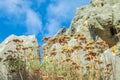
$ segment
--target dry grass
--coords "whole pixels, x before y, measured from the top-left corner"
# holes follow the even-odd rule
[[[42,79],[45,80],[59,80],[59,76],[62,76],[62,80],[109,80],[109,77],[110,79],[112,73],[111,68],[112,70],[112,64],[107,64],[101,60],[101,55],[105,49],[109,48],[107,44],[103,41],[96,42],[92,41],[92,42],[87,41],[85,36],[82,34],[74,34],[73,36],[75,40],[77,43],[77,45],[71,46],[68,45],[68,41],[70,41],[70,40],[69,36],[66,35],[58,36],[52,39],[47,42],[46,41],[46,46],[44,46],[44,52],[43,62],[42,61],[41,67],[43,71],[42,70],[42,75],[47,77],[47,79]],[[53,47],[52,46],[57,44],[58,45],[60,50],[56,49],[52,50]],[[85,55],[82,57],[83,59],[82,61],[80,55]],[[54,45],[52,40],[54,40],[55,38]],[[47,54],[45,53],[47,53],[48,54],[44,56],[44,53]],[[82,64],[85,63],[84,65]]]
[[[16,46],[16,50],[18,51],[15,52],[11,50],[10,50],[4,54],[6,55],[9,54],[11,54],[7,56],[6,60],[2,60],[0,57],[0,61],[6,62],[8,63],[7,66],[9,73],[9,80],[109,80],[112,74],[112,64],[111,62],[107,64],[101,59],[101,54],[102,54],[104,50],[108,48],[108,45],[103,41],[96,42],[92,41],[92,42],[87,41],[86,37],[82,34],[74,34],[73,37],[75,41],[78,44],[73,45],[69,45],[69,41],[71,41],[71,37],[64,35],[58,36],[54,38],[46,37],[42,40],[44,41],[46,45],[43,48],[43,53],[42,62],[38,62],[40,61],[40,58],[32,53],[33,48],[32,46],[28,47],[24,47],[22,44],[22,41],[18,40],[13,40],[19,44]],[[28,53],[27,50],[32,51]],[[12,57],[11,55],[12,53]],[[82,54],[82,58],[81,56]]]

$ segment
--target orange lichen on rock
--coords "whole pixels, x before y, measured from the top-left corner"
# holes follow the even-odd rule
[[[54,56],[58,53],[56,51],[52,51],[50,54],[52,56]]]
[[[84,37],[84,35],[82,34],[75,34],[73,35],[75,39],[79,38],[80,37]]]
[[[75,50],[72,48],[67,46],[63,46],[62,51],[62,53],[67,52],[67,53],[71,53]]]
[[[82,45],[79,44],[74,46],[73,47],[74,50],[78,50],[83,49]]]
[[[66,44],[67,44],[67,43],[70,38],[66,35],[65,34],[58,37],[58,42],[63,45]]]
[[[67,62],[71,61],[71,58],[69,57],[67,58],[66,59]]]
[[[115,46],[111,47],[111,50],[115,56],[117,53],[117,48],[118,47]]]
[[[85,40],[86,42],[86,37],[82,34],[75,34],[73,35],[75,39],[80,40]]]
[[[107,68],[112,66],[112,63],[110,63],[106,65]]]
[[[98,56],[100,54],[97,52],[95,52],[91,50],[89,50],[88,53],[89,55],[94,56]]]
[[[108,44],[104,41],[100,41],[96,42],[96,44],[101,45],[105,47],[108,47]]]
[[[49,37],[44,37],[42,41],[43,42],[45,42],[49,40],[51,38]]]
[[[14,42],[18,42],[22,43],[23,41],[24,40],[14,39],[13,40]]]
[[[89,46],[87,45],[92,45],[96,43],[94,42],[87,42],[87,44],[85,45]]]
[[[87,55],[86,57],[85,55],[85,60],[90,61],[94,58],[93,57],[89,55]]]
[[[94,49],[94,46],[86,46],[85,45],[84,50],[89,50],[90,48],[90,50]]]

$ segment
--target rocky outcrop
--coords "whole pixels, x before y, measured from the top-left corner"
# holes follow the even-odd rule
[[[120,49],[120,34],[119,36],[120,32],[120,0],[91,0],[91,1],[90,5],[85,6],[81,8],[78,8],[76,14],[76,15],[73,20],[71,24],[70,28],[67,33],[69,35],[73,34],[73,30],[74,28],[76,31],[74,33],[79,33],[84,34],[89,41],[93,40],[95,41],[99,41],[103,40],[104,41],[108,44],[110,48],[114,46],[116,47],[115,50],[116,48],[116,53],[114,54],[119,55]],[[105,55],[106,58],[105,59],[108,61],[112,61],[112,62],[114,65],[115,75],[114,79],[110,79],[113,80],[118,80],[120,79],[119,75],[120,77],[120,70],[119,72],[120,63],[118,62],[120,58],[118,56],[114,56],[110,50],[106,50],[105,53],[102,54]],[[103,58],[105,57],[101,57]]]
[[[119,38],[120,32],[120,0],[91,0],[90,4],[77,9],[76,15],[72,21],[69,29],[64,28],[60,29],[56,35],[53,38],[47,37],[44,38],[43,41],[46,42],[43,46],[43,56],[41,66],[41,72],[42,72],[41,76],[44,77],[50,77],[51,80],[56,80],[60,78],[70,79],[85,80],[91,79],[92,80],[120,80],[120,68],[119,70],[120,64],[120,57],[118,56],[120,51],[120,36]],[[27,74],[25,73],[30,72],[34,73],[28,68],[36,62],[35,61],[35,59],[33,63],[33,58],[38,57],[39,50],[39,46],[35,37],[36,36],[18,36],[12,35],[9,37],[4,41],[0,44],[0,80],[32,80],[26,78]],[[13,72],[13,73],[17,70],[18,73],[14,74],[10,73]],[[24,68],[21,66],[25,66]],[[39,63],[38,59],[37,62]]]
[[[57,52],[54,55],[54,59],[58,59],[58,63],[59,62],[60,58],[64,60],[68,57],[64,54],[61,54],[62,49],[67,46],[68,50],[72,50],[71,46],[72,47],[73,47],[80,43],[80,40],[78,41],[77,42],[75,38],[76,34],[83,34],[85,37],[85,38],[81,35],[77,36],[79,37],[83,37],[80,39],[84,40],[86,38],[86,40],[91,42],[92,40],[95,44],[96,43],[100,41],[105,41],[108,45],[109,46],[108,49],[104,49],[99,57],[107,64],[112,63],[112,73],[111,77],[108,78],[108,80],[120,80],[120,70],[119,72],[120,62],[119,64],[120,57],[118,57],[120,48],[120,27],[120,0],[91,0],[91,2],[90,4],[77,9],[76,14],[74,18],[71,23],[70,27],[63,36],[55,37],[54,38],[49,40],[44,46],[43,51],[43,61],[47,59],[48,60],[50,59],[51,61],[51,58],[49,58],[53,52]],[[77,59],[80,59],[81,63],[84,63],[81,65],[85,66],[86,62],[84,58],[86,52],[83,51],[85,50],[81,50],[77,53],[78,52],[73,52],[70,57],[72,60],[73,61],[77,61]],[[84,47],[86,43],[83,40],[82,45]],[[99,80],[107,80],[103,78],[102,78]],[[79,55],[80,57],[78,58],[77,56]],[[105,65],[101,65],[104,66],[105,68]],[[61,39],[62,37],[62,41]],[[66,52],[68,53],[70,52]]]
[[[27,69],[28,68],[30,64],[28,60],[32,58],[31,57],[27,55],[32,55],[32,54],[36,56],[39,56],[39,49],[37,41],[35,37],[36,36],[30,35],[32,36],[18,36],[12,35],[10,36],[3,41],[0,45],[0,80],[22,80],[19,75],[18,77],[17,75],[19,74],[17,74],[15,78],[15,73],[14,75],[14,77],[12,73],[8,73],[12,71],[14,74],[13,70],[14,71],[18,69],[19,68],[15,68],[18,67],[22,69],[22,66],[24,65],[22,65],[24,62],[21,61],[26,61],[25,62],[26,67],[23,69]],[[21,75],[26,75],[23,73],[21,73]],[[16,61],[17,61],[19,62],[15,62]],[[14,69],[11,68],[13,67]],[[23,63],[19,63],[21,62]],[[26,79],[22,79],[24,80]]]
[[[68,34],[72,33],[72,31],[75,27],[76,31],[76,33],[82,33],[86,35],[86,36],[88,35],[92,36],[87,38],[90,39],[95,35],[96,35],[98,35],[94,37],[100,36],[98,37],[100,38],[108,43],[110,47],[111,47],[117,44],[119,41],[120,24],[120,16],[119,18],[120,10],[120,1],[118,0],[99,0],[101,1],[96,0],[92,0],[90,5],[80,8],[77,9],[76,15],[71,24],[71,26],[69,30],[69,33]],[[92,32],[95,34],[93,35],[90,35],[90,32]],[[92,28],[92,31],[90,31],[89,27],[90,28]]]
[[[54,37],[57,36],[59,36],[65,34],[67,29],[65,28],[67,27],[64,27],[62,28],[56,33]]]

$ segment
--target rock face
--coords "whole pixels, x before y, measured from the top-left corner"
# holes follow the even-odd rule
[[[106,42],[106,43],[110,45],[108,46],[111,47],[116,46],[117,51],[116,55],[117,53],[119,56],[120,44],[120,0],[91,0],[91,1],[90,5],[85,6],[81,8],[78,8],[76,14],[76,15],[73,20],[70,27],[67,32],[68,35],[72,35],[76,33],[79,33],[84,34],[89,41],[94,40],[94,41],[98,41],[102,40]],[[108,50],[104,52],[108,52],[106,53],[102,54],[106,56],[106,60],[108,60],[109,62],[109,60],[113,61],[114,65],[114,70],[116,71],[115,75],[115,79],[111,79],[114,80],[120,80],[120,70],[119,72],[120,63],[118,62],[120,58],[112,55],[110,50]],[[72,31],[75,30],[75,32]]]
[[[63,67],[70,66],[66,71],[73,71],[71,74],[75,75],[74,74],[74,70],[75,72],[74,68],[78,68],[79,73],[84,67],[83,73],[82,75],[84,78],[83,80],[87,80],[85,75],[89,75],[87,77],[90,75],[86,74],[88,69],[86,69],[86,64],[92,65],[95,67],[92,67],[93,71],[96,70],[95,74],[93,74],[95,72],[92,72],[93,77],[97,73],[99,73],[95,79],[96,80],[120,80],[120,68],[119,70],[120,64],[120,57],[118,56],[120,52],[120,0],[91,0],[91,3],[88,5],[77,9],[76,15],[71,23],[70,28],[66,30],[66,28],[63,28],[60,30],[58,32],[54,37],[54,38],[47,39],[47,40],[43,47],[43,58],[42,63],[47,65],[42,67],[45,68],[43,72],[48,73],[44,71],[46,71],[52,68],[51,66],[52,65],[48,66],[49,64],[53,64],[54,68],[56,68],[57,67],[59,72],[61,72],[62,75],[66,75],[67,73],[60,71],[59,71],[59,69],[62,70],[62,69],[66,70],[65,68]],[[0,76],[0,80],[12,80],[16,79],[18,80],[22,80],[19,76],[15,75],[8,76],[9,72],[8,70],[11,70],[10,64],[11,64],[9,60],[17,59],[23,62],[26,62],[25,64],[26,68],[24,69],[29,69],[29,61],[27,61],[30,57],[26,55],[31,55],[32,52],[36,56],[38,56],[39,50],[39,46],[35,37],[36,36],[18,36],[12,35],[9,37],[4,41],[0,44]],[[94,62],[97,66],[97,68],[93,64]],[[24,72],[20,74],[25,76]],[[23,76],[24,80],[28,80],[24,77]],[[22,66],[16,65],[20,68]],[[78,74],[80,76],[81,74],[82,73]],[[91,67],[87,66],[87,68]],[[60,75],[58,74],[56,73],[56,75]],[[104,75],[108,75],[107,77]],[[106,44],[107,42],[108,46]],[[91,80],[93,80],[92,77]],[[55,62],[56,64],[53,63]],[[69,62],[71,63],[66,63]]]
[[[18,36],[12,35],[10,36],[6,39],[0,44],[0,73],[1,77],[0,75],[0,80],[9,80],[7,79],[11,80],[8,75],[9,74],[8,71],[10,67],[8,64],[9,64],[9,62],[8,58],[11,59],[15,58],[14,59],[18,58],[21,59],[21,60],[26,58],[26,59],[28,58],[27,55],[31,53],[34,53],[34,55],[39,56],[39,49],[37,41],[35,37],[36,36]],[[29,65],[29,62],[26,62],[26,65]],[[20,79],[15,78],[15,79],[20,80]],[[19,57],[21,56],[22,58]],[[24,56],[25,54],[26,56]]]
[[[96,35],[95,37],[99,36],[99,38],[100,38],[108,43],[110,47],[117,44],[119,41],[120,24],[120,16],[119,18],[120,12],[120,1],[118,0],[92,0],[90,5],[80,8],[77,9],[76,15],[71,24],[71,26],[69,30],[69,31],[68,35],[69,34],[71,33],[72,35],[72,30],[75,29],[76,29],[76,33],[82,33],[86,35],[91,35],[88,33],[93,32],[93,33],[90,38],[89,36],[88,39],[90,39],[95,35]],[[92,30],[91,32],[89,28],[92,28]]]
[[[120,0],[91,0],[91,3],[89,5],[78,8],[75,16],[71,23],[70,28],[67,30],[65,34],[70,37],[67,44],[64,44],[70,47],[71,47],[79,43],[73,38],[74,34],[84,34],[88,41],[104,41],[109,45],[109,49],[103,51],[102,56],[101,54],[101,59],[107,63],[111,62],[113,65],[113,70],[114,74],[112,74],[112,77],[108,79],[111,80],[120,80],[120,71],[119,66],[120,68],[120,61],[119,63],[120,57],[116,56],[117,55],[119,55],[120,45],[119,46],[120,42]],[[49,40],[52,41],[53,41],[54,44],[49,46],[49,48],[45,46],[46,49],[43,50],[43,60],[46,59],[48,59],[48,56],[51,55],[46,53],[53,51],[51,50],[55,49],[57,50],[57,54],[55,58],[59,58],[61,52],[60,52],[62,48],[61,44],[57,43],[60,41],[56,42],[56,38],[53,39]],[[82,61],[84,64],[83,55],[80,53],[85,53],[80,51],[79,53]],[[112,52],[110,48],[114,49],[116,51],[114,52]],[[62,59],[64,59],[66,57],[63,53],[62,56],[63,54]],[[72,56],[78,55],[75,53],[74,55],[74,52]],[[46,45],[50,44],[48,40],[48,44],[47,42]],[[73,59],[73,61],[76,61],[76,59]],[[113,55],[113,53],[117,54],[115,55]],[[103,80],[105,79],[100,79]]]
[[[65,34],[67,29],[64,27],[60,29],[55,36],[59,36],[64,34],[64,32]]]

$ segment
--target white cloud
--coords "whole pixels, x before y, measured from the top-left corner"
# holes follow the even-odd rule
[[[57,24],[61,24],[66,22],[70,22],[75,14],[76,10],[76,8],[86,4],[88,4],[89,0],[84,1],[86,0],[51,0],[52,3],[48,6],[47,11],[48,24],[49,22],[50,24],[49,23],[46,27],[50,26],[51,25],[55,25],[57,22]],[[61,27],[61,26],[62,25],[57,25],[56,27],[51,26],[52,29],[52,27],[55,29],[53,30],[58,29]],[[51,30],[50,31],[48,27],[48,33],[53,33],[56,31]],[[51,21],[52,20],[54,19],[54,23],[51,23]]]
[[[35,12],[31,10],[27,10],[26,12],[27,14],[26,23],[28,31],[27,33],[30,34],[28,33],[37,34],[41,31],[42,27],[42,23],[39,17]]]
[[[46,24],[48,32],[48,35],[51,36],[53,36],[56,32],[57,34],[57,32],[59,29],[60,28],[56,26],[60,26],[60,23],[58,22],[54,19],[50,19],[49,21],[50,22]]]
[[[20,21],[19,20],[24,17],[26,18],[22,21],[24,24],[25,26],[26,24],[27,32],[25,33],[30,34],[36,34],[37,35],[40,31],[42,28],[42,22],[39,15],[41,14],[38,15],[37,12],[36,12],[31,8],[32,2],[29,0],[0,0],[0,11],[4,13],[9,17],[11,16],[12,17],[19,18],[16,20]],[[43,1],[42,2],[40,1],[39,3],[42,3]]]
[[[40,4],[44,3],[48,0],[0,0],[0,13],[1,11],[0,17],[2,13],[3,14],[5,14],[9,17],[10,16],[17,18],[18,21],[18,23],[20,19],[22,23],[24,23],[24,25],[26,25],[27,30],[26,34],[36,34],[36,35],[41,31],[43,31],[42,21],[41,19],[41,15],[36,12],[36,11],[31,8],[31,6],[40,7]],[[48,34],[52,36],[59,30],[59,28],[63,26],[62,23],[66,23],[70,22],[75,14],[76,8],[82,6],[80,5],[85,4],[90,0],[50,0],[50,3],[47,4],[49,4],[47,10],[47,15],[42,16],[45,17],[46,17],[47,23],[45,25],[44,31],[46,32],[45,28],[46,29],[47,29]],[[21,20],[21,18],[22,18],[24,19]]]
[[[26,12],[24,11],[30,7],[30,3],[28,0],[28,2],[21,0],[0,0],[0,10],[1,10],[7,14],[7,15],[11,15],[18,16],[23,13]]]
[[[54,3],[50,4],[48,8],[48,16],[50,16],[51,18],[51,16],[60,20],[63,20],[60,18],[65,18],[63,19],[67,20],[71,19],[75,12],[77,7],[80,7],[81,3],[80,4],[80,0],[73,0],[75,1],[71,0],[72,1],[66,0],[56,0],[58,1],[54,1]]]

